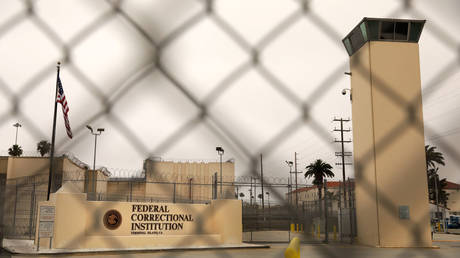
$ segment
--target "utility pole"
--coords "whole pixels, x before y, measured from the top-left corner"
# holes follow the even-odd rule
[[[352,152],[345,152],[344,147],[344,143],[350,143],[353,141],[349,140],[344,140],[344,132],[351,132],[351,129],[344,129],[343,127],[343,123],[346,122],[350,122],[350,119],[336,118],[334,116],[333,122],[340,122],[340,129],[334,128],[333,132],[334,131],[337,131],[341,133],[341,137],[340,140],[334,139],[335,144],[336,143],[341,143],[341,152],[336,152],[335,155],[339,157],[341,157],[341,163],[335,163],[335,165],[342,165],[342,173],[344,186],[343,189],[344,206],[346,207],[347,206],[346,197],[347,192],[346,191],[346,183],[345,166],[348,165],[352,165],[352,163],[346,163],[345,160],[345,156],[352,156]]]
[[[288,202],[291,206],[292,204],[292,170],[293,162],[291,161],[287,161],[286,159],[285,163],[289,166],[289,170],[288,187]]]
[[[438,175],[436,174],[433,175],[435,180],[434,182],[435,188],[436,207],[436,218],[440,219],[439,218],[439,212],[440,214],[439,207],[439,203],[438,188],[438,184],[439,182]],[[442,215],[441,214],[441,219],[443,223],[443,229],[444,227],[444,220]]]
[[[327,181],[328,180],[324,179],[324,184],[323,182],[324,190],[324,210],[325,228],[325,238],[324,243],[328,243],[328,204],[327,187]],[[321,200],[320,201],[320,205],[322,205]],[[321,214],[320,215],[321,217]]]
[[[252,185],[252,181],[253,181],[251,176],[250,181],[250,190],[249,188],[250,196],[250,205],[252,208],[252,196],[253,196],[252,192],[253,192]]]
[[[262,201],[262,211],[264,215],[264,185],[263,168],[263,157],[261,153],[260,155],[260,161],[261,177],[261,185],[262,199],[261,197]]]
[[[257,177],[254,177],[254,189],[253,193],[254,201],[255,201],[254,203],[256,206],[257,208]]]

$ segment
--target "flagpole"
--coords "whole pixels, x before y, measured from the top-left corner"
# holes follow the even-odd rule
[[[60,62],[58,62],[57,65],[57,69],[56,86],[55,90],[54,107],[53,127],[52,134],[52,138],[50,154],[50,160],[49,173],[48,184],[47,197],[47,201],[49,201],[50,194],[52,181],[53,169],[53,164],[55,141],[56,122],[57,108],[57,102],[58,84],[60,69]]]

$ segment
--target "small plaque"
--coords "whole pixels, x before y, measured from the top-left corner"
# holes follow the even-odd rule
[[[401,205],[403,206],[399,206],[399,218],[401,219],[405,219],[409,220],[410,219],[409,206],[405,205]]]
[[[45,221],[54,221],[55,215],[55,206],[40,206],[40,215],[39,220],[40,222]]]
[[[53,232],[54,222],[44,221],[46,222],[39,222],[39,237],[42,238],[49,238],[53,237]]]
[[[116,210],[110,210],[106,212],[103,218],[103,222],[106,228],[110,229],[111,230],[117,229],[121,224],[122,222],[122,217],[120,213]]]

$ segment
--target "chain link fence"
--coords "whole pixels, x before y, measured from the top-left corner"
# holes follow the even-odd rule
[[[306,218],[307,216],[292,217],[284,202],[270,201],[269,195],[264,201],[262,206],[261,189],[261,183],[253,180],[249,183],[244,176],[234,181],[228,181],[224,176],[222,185],[224,194],[222,198],[217,194],[220,190],[220,180],[215,175],[209,178],[203,177],[194,177],[181,180],[176,176],[166,175],[157,175],[149,180],[142,178],[110,178],[102,179],[91,175],[91,171],[86,171],[86,176],[78,171],[71,172],[67,171],[55,174],[51,188],[53,193],[67,183],[87,194],[87,200],[94,201],[143,202],[168,203],[185,203],[208,204],[215,199],[238,199],[243,200],[243,222],[245,231],[289,231],[291,222],[306,223],[299,217]],[[35,237],[38,203],[47,200],[48,175],[42,175],[23,177],[1,181],[0,198],[8,197],[4,202],[4,209],[2,222],[4,237],[10,239],[28,239],[33,240]],[[264,179],[266,188],[277,188],[286,189],[290,187],[279,178],[272,178],[268,177]],[[302,206],[304,216],[311,211],[309,207]],[[249,200],[244,200],[244,193],[250,193]],[[316,210],[315,217],[321,217]],[[312,214],[308,214],[308,219],[312,219]],[[298,187],[308,187],[305,185],[298,185]]]
[[[90,17],[68,30],[55,27],[64,21],[52,22],[40,12],[46,8],[42,5],[45,1],[25,1],[14,1],[11,12],[0,20],[0,43],[7,44],[7,50],[14,47],[8,44],[19,28],[30,33],[30,38],[26,39],[33,52],[40,52],[33,47],[51,49],[54,54],[52,60],[33,65],[27,65],[28,60],[21,60],[22,67],[13,64],[0,75],[0,91],[3,104],[0,114],[0,126],[9,128],[11,119],[19,119],[27,124],[28,138],[36,140],[47,139],[49,123],[46,118],[43,123],[33,118],[34,114],[24,101],[28,98],[38,98],[34,94],[35,90],[52,81],[55,70],[55,59],[60,58],[69,74],[85,92],[82,96],[86,96],[97,108],[75,118],[73,127],[75,140],[69,141],[58,137],[57,150],[79,149],[78,141],[83,140],[85,125],[105,120],[119,133],[114,137],[126,146],[127,152],[139,153],[142,158],[166,152],[186,139],[195,128],[204,127],[207,133],[199,140],[204,140],[211,134],[224,144],[231,146],[236,157],[244,164],[241,175],[258,178],[258,152],[269,156],[277,153],[277,148],[302,128],[307,127],[318,141],[330,147],[331,138],[325,125],[315,114],[321,100],[330,96],[328,92],[334,89],[348,67],[348,61],[340,42],[344,34],[335,27],[336,22],[327,11],[328,5],[321,5],[319,1],[285,1],[289,6],[282,17],[270,20],[271,26],[267,26],[258,38],[241,32],[238,21],[228,20],[223,13],[225,1],[212,0],[194,1],[191,13],[178,19],[168,32],[157,28],[141,15],[134,15],[130,1],[96,1],[85,4]],[[427,19],[426,32],[436,48],[428,50],[436,53],[439,49],[445,56],[433,58],[435,67],[422,64],[422,74],[429,74],[428,79],[423,81],[423,100],[433,100],[432,106],[448,97],[455,102],[458,93],[450,80],[456,76],[460,67],[459,40],[454,32],[445,28],[445,24],[452,25],[439,17],[431,17],[429,4],[406,0],[392,2],[381,1],[377,6],[388,5],[388,13],[378,10],[379,16],[398,17],[411,17]],[[306,19],[313,28],[322,32],[321,43],[331,43],[331,52],[339,48],[345,56],[334,65],[326,64],[328,72],[309,85],[307,94],[294,90],[296,84],[304,86],[303,81],[287,82],[291,71],[299,71],[301,67],[287,68],[287,75],[274,70],[268,63],[269,46],[283,39],[297,24]],[[152,80],[152,73],[156,74],[165,87],[174,89],[175,102],[184,103],[184,110],[195,110],[183,121],[169,128],[155,141],[146,137],[146,133],[127,121],[131,113],[136,111],[129,109],[130,98],[143,93],[135,90],[144,82]],[[208,72],[213,63],[203,69],[201,76],[209,76],[213,81],[207,84],[199,80],[193,80],[177,66],[173,69],[171,55],[182,61],[188,59],[201,61],[176,50],[175,46],[195,29],[202,25],[215,38],[224,37],[234,51],[244,58],[236,61],[227,56],[223,59],[230,66],[225,70]],[[238,105],[238,100],[252,102],[233,92],[253,82],[244,81],[245,77],[255,73],[264,88],[251,91],[247,86],[243,91],[243,95],[264,97],[263,93],[271,92],[273,97],[267,98],[269,102],[285,103],[287,107],[278,111],[273,121],[278,124],[278,130],[265,134],[254,130],[246,115],[219,102],[226,99]],[[448,156],[451,166],[459,167],[460,157],[458,147],[444,137],[454,140],[458,131],[455,127],[445,131],[435,122],[426,123],[412,119],[410,106],[417,100],[407,101],[394,94],[382,84],[382,91],[408,113],[407,120],[376,145],[378,149],[384,149],[399,135],[410,127],[423,125],[428,142],[434,143]],[[122,59],[103,74],[94,74],[94,67],[102,64],[101,60],[111,56],[97,55],[90,50],[87,62],[80,59],[85,47],[97,47],[99,42],[103,47],[116,46],[117,42],[124,42],[129,37],[131,53],[139,62],[127,63]],[[41,191],[28,189],[12,191],[25,200],[16,211],[21,214],[32,214],[33,206],[25,207],[39,199],[33,194]],[[107,44],[107,37],[113,32],[109,26],[118,26],[121,21],[126,34]],[[285,201],[284,205],[291,207],[283,195],[284,191],[276,191],[275,187],[267,183],[267,189],[273,188],[272,197]],[[353,166],[358,172],[368,161],[368,155]],[[257,2],[251,14],[265,9],[264,2]],[[163,124],[156,114],[147,116],[157,126]],[[292,110],[292,119],[283,119],[282,112]],[[20,80],[11,80],[10,74],[23,74]],[[225,45],[213,55],[219,56],[229,46]],[[395,204],[387,201],[386,208],[394,209]],[[441,91],[443,87],[455,92],[451,94]],[[296,209],[288,208],[289,214],[296,215]],[[271,127],[270,123],[262,124],[256,128]],[[27,218],[19,218],[18,222],[27,224]],[[22,235],[32,232],[18,228]],[[325,249],[321,249],[326,257],[332,255]],[[71,14],[70,8],[58,11]],[[347,3],[349,10],[354,9],[353,4]],[[162,36],[153,35],[152,28]],[[215,112],[220,108],[230,112]],[[228,253],[223,252],[221,257],[229,257]],[[13,220],[4,213],[4,219]],[[110,78],[102,81],[102,75]],[[117,47],[109,49],[116,53]],[[348,12],[344,11],[341,17],[346,16]],[[104,199],[108,196],[92,197]],[[177,7],[165,6],[171,10]],[[42,40],[32,40],[36,36]],[[49,1],[53,6],[57,2]],[[455,107],[449,114],[454,114]]]

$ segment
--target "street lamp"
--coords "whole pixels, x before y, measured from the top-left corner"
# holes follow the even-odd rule
[[[17,122],[18,123],[13,124],[14,127],[16,127],[16,134],[15,141],[15,145],[17,145],[17,142],[18,128],[23,126]]]
[[[343,88],[345,89],[342,89],[341,93],[342,95],[346,95],[347,91],[349,91],[350,97],[350,101],[352,101],[352,90],[347,88]]]
[[[223,186],[222,181],[223,183],[222,172],[222,157],[224,153],[224,149],[222,147],[218,146],[217,148],[216,146],[216,150],[218,154],[220,157],[220,196],[222,200],[223,198],[223,188],[222,188]]]
[[[289,178],[288,187],[288,191],[291,191],[287,194],[289,194],[289,200],[288,200],[291,205],[292,203],[292,185],[291,187],[292,183],[292,170],[293,162],[291,161],[287,161],[287,160],[285,161],[286,163],[289,167]]]
[[[91,134],[95,136],[94,154],[93,167],[93,171],[95,171],[96,154],[97,138],[97,136],[101,135],[102,132],[106,130],[103,128],[98,128],[96,131],[98,132],[94,132],[92,127],[90,125],[86,125],[86,127],[90,130]]]

